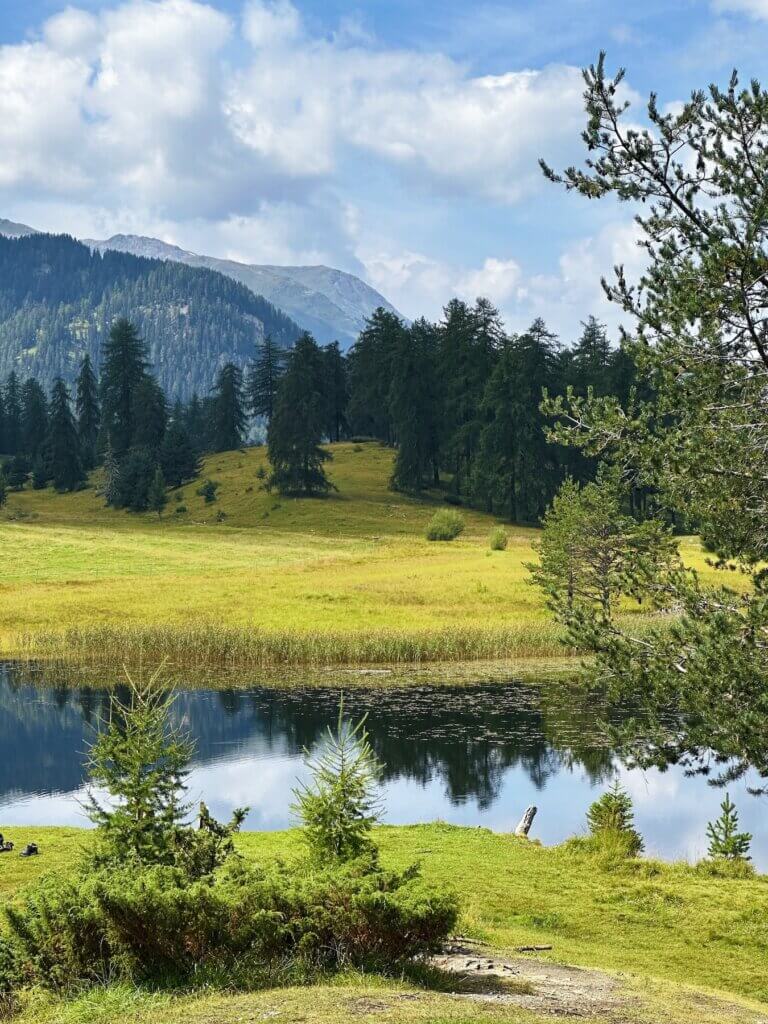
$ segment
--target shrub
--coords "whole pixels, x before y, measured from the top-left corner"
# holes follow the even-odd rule
[[[207,478],[202,485],[197,489],[196,494],[203,497],[206,503],[214,503],[217,499],[217,492],[220,486],[218,482]]]
[[[175,515],[180,515],[184,514],[188,512],[187,506],[183,504],[179,504],[175,510]]]
[[[463,503],[462,499],[457,495],[449,493],[444,495],[444,499],[447,504],[458,507],[462,507]]]
[[[260,480],[265,480],[267,476],[267,472],[263,464],[258,467],[256,474],[256,478]]]
[[[457,537],[463,532],[465,525],[464,517],[459,513],[451,510],[440,510],[433,516],[428,525],[425,532],[426,539],[430,541],[451,541]]]
[[[626,856],[637,856],[643,849],[643,840],[634,827],[631,799],[617,779],[610,789],[591,805],[587,813],[587,821],[591,835],[599,842],[603,842],[625,851]]]
[[[489,542],[491,550],[500,551],[506,550],[508,543],[508,537],[506,531],[501,527],[496,527],[491,533]]]

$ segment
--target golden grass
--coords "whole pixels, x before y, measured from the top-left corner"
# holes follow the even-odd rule
[[[436,495],[417,500],[387,490],[393,455],[390,449],[372,443],[334,445],[330,474],[339,492],[325,499],[288,499],[266,493],[256,473],[267,461],[263,447],[208,457],[202,475],[219,481],[218,501],[207,506],[192,483],[173,495],[163,518],[107,509],[94,487],[70,496],[29,490],[11,495],[0,519],[0,656],[134,659],[139,651],[193,666],[335,665],[550,658],[563,655],[558,630],[549,617],[538,592],[528,584],[525,563],[533,559],[536,530],[509,526],[507,551],[490,551],[488,540],[498,521],[482,513],[465,510],[466,531],[452,543],[428,543],[422,530],[440,503]],[[700,561],[694,542],[686,542],[687,553]]]

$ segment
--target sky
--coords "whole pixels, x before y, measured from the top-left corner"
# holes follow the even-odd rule
[[[439,0],[158,0],[0,0],[0,217],[78,236],[103,238],[119,232],[150,235],[197,252],[255,263],[322,263],[355,273],[378,289],[406,316],[437,318],[448,298],[487,296],[500,307],[510,330],[521,330],[539,315],[568,343],[578,336],[581,322],[594,313],[615,332],[623,317],[603,297],[599,279],[620,262],[633,278],[643,269],[631,207],[608,200],[589,202],[546,182],[537,167],[540,156],[558,168],[582,160],[583,111],[581,69],[606,49],[609,69],[624,66],[633,119],[642,121],[646,95],[655,90],[662,108],[713,82],[726,83],[734,66],[744,79],[767,77],[768,0],[509,0],[502,2]]]

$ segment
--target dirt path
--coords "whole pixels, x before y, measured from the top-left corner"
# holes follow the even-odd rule
[[[457,988],[468,998],[507,1003],[556,1018],[586,1018],[621,1024],[666,1024],[672,1019],[656,1013],[640,996],[627,989],[620,978],[597,970],[558,965],[533,955],[510,958],[489,956],[476,946],[457,945],[449,946],[444,954],[433,958],[433,966],[457,977]],[[753,1024],[768,1024],[768,1016],[700,993],[690,992],[690,1005],[699,1009],[702,1020],[719,1020]]]

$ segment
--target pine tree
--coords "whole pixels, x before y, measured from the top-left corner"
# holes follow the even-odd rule
[[[48,431],[48,405],[45,394],[38,381],[34,378],[27,378],[21,390],[21,419],[20,442],[19,447],[30,460],[34,461],[45,441]]]
[[[108,728],[100,732],[90,752],[89,765],[89,783],[107,791],[111,799],[109,805],[102,805],[91,791],[88,796],[87,807],[90,819],[97,827],[97,860],[106,863],[132,863],[140,865],[173,864],[177,859],[179,834],[189,808],[184,799],[189,762],[193,748],[189,739],[171,724],[170,713],[174,697],[162,692],[155,677],[144,683],[135,683],[129,676],[129,699],[125,703],[115,696],[111,701]]]
[[[244,442],[247,426],[242,371],[234,363],[227,363],[219,372],[214,390],[211,427],[214,451],[227,451],[240,448]]]
[[[21,397],[19,381],[15,371],[11,371],[7,379],[3,395],[4,413],[4,445],[6,454],[15,455],[20,451],[21,435]]]
[[[103,493],[107,506],[116,506],[118,495],[118,483],[120,467],[113,450],[111,444],[108,439],[104,454],[103,462],[104,482]]]
[[[382,772],[365,730],[365,718],[353,725],[345,720],[341,702],[336,730],[328,729],[324,744],[316,760],[309,760],[312,781],[294,791],[294,811],[303,825],[305,838],[312,857],[322,864],[335,861],[346,861],[376,852],[370,832],[381,816],[376,792]]]
[[[346,362],[340,350],[338,342],[333,342],[322,349],[324,373],[324,391],[326,402],[326,419],[325,434],[329,440],[338,442],[347,429],[347,417],[348,391]]]
[[[610,380],[611,350],[605,326],[591,315],[582,324],[583,329],[581,337],[571,351],[572,363],[572,383],[577,393],[584,395],[591,389],[595,395],[605,395],[610,393]]]
[[[498,312],[486,300],[479,300],[474,309],[458,299],[452,299],[444,309],[444,319],[440,329],[440,365],[444,415],[444,456],[446,467],[453,475],[453,486],[457,494],[469,488],[481,432],[480,405],[484,387],[496,361],[503,334]]]
[[[480,404],[480,427],[476,470],[473,480],[473,489],[477,496],[483,498],[489,510],[497,508],[514,522],[537,522],[543,514],[560,478],[557,458],[545,435],[545,420],[539,409],[543,390],[552,383],[555,338],[538,318],[526,333],[507,341],[485,386]]]
[[[323,435],[325,405],[323,363],[321,352],[311,335],[306,333],[299,338],[290,354],[286,371],[279,389],[273,417],[268,430],[268,457],[272,467],[269,485],[284,494],[314,495],[327,492],[332,486],[325,476],[322,464],[332,456],[320,447]]]
[[[717,820],[708,824],[707,833],[709,839],[708,856],[712,859],[739,860],[750,860],[749,851],[752,838],[751,834],[744,832],[738,832],[738,813],[727,792],[725,798],[721,805],[721,815]]]
[[[80,442],[82,462],[86,470],[94,469],[97,459],[97,447],[101,418],[98,396],[98,384],[88,353],[82,361],[76,382],[76,407],[78,435]]]
[[[207,450],[209,446],[209,427],[208,418],[204,404],[195,391],[184,411],[184,425],[191,442],[197,453]]]
[[[62,379],[58,377],[51,392],[49,423],[49,433],[46,445],[49,475],[57,491],[71,491],[77,489],[85,480],[85,473],[80,454],[80,444],[75,420],[70,407],[69,393]]]
[[[4,470],[7,483],[10,488],[17,491],[22,490],[29,478],[31,467],[29,460],[24,454],[18,453],[9,460],[5,465]]]
[[[135,429],[133,437],[133,446],[157,450],[161,444],[165,434],[168,417],[166,396],[155,379],[146,375],[135,390]]]
[[[439,483],[439,423],[440,417],[436,370],[436,338],[434,329],[424,320],[419,320],[400,339],[392,359],[392,377],[389,402],[397,451],[391,482],[393,489],[402,491],[419,490],[426,485]]]
[[[642,852],[644,844],[642,838],[634,825],[634,818],[631,798],[616,779],[610,789],[591,805],[587,813],[587,820],[590,832],[594,836],[601,839],[617,837],[622,840],[625,852],[631,856],[636,856]]]
[[[348,357],[350,402],[349,407],[349,419],[354,433],[378,438],[388,444],[393,443],[393,433],[389,402],[393,355],[406,330],[405,325],[396,315],[379,306],[367,321]]]
[[[196,451],[183,425],[174,418],[166,433],[158,455],[164,478],[169,487],[176,488],[185,482],[193,479],[198,475],[200,467],[200,461]]]
[[[165,482],[161,468],[158,466],[149,489],[148,496],[148,508],[152,511],[157,512],[159,519],[168,501]]]
[[[284,368],[285,353],[276,345],[271,335],[267,334],[258,349],[256,358],[249,369],[246,388],[247,406],[252,417],[264,417],[268,424],[272,417],[277,392]]]
[[[119,460],[135,442],[137,423],[137,392],[145,380],[148,365],[145,345],[133,324],[124,317],[114,323],[105,346],[101,373],[100,394],[101,400],[102,430],[112,447],[115,457]]]

